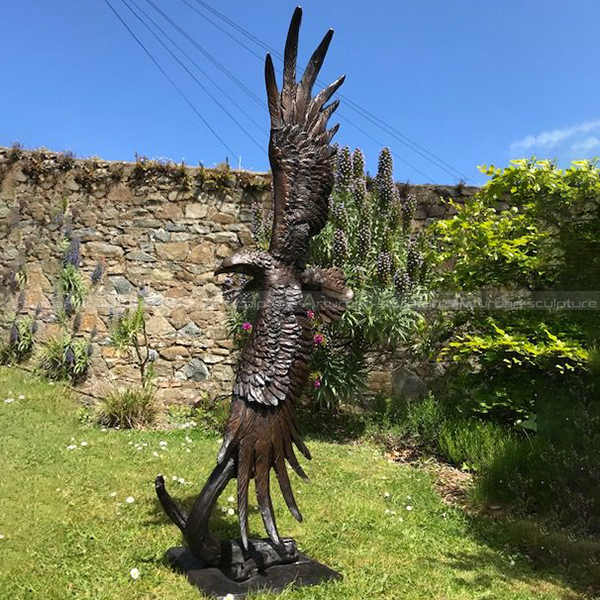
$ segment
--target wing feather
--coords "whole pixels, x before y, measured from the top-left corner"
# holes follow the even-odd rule
[[[283,86],[277,103],[276,99],[277,89],[271,60],[268,55],[265,73],[271,125],[269,156],[273,176],[274,214],[270,251],[278,260],[290,264],[301,263],[307,254],[310,238],[318,233],[326,223],[329,197],[333,184],[333,177],[330,159],[334,151],[329,144],[337,128],[326,130],[329,119],[338,106],[337,102],[324,106],[343,82],[343,76],[312,98],[312,89],[323,63],[333,35],[333,30],[328,31],[310,59],[300,82],[296,83],[296,67],[301,9],[297,8],[292,19],[286,42],[284,61]]]

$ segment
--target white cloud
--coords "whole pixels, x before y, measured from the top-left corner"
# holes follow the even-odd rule
[[[600,139],[594,136],[590,136],[586,138],[575,143],[571,147],[571,151],[575,154],[579,154],[584,155],[587,153],[600,146]]]
[[[535,135],[531,134],[510,144],[510,153],[528,151],[534,149],[539,149],[548,150],[556,148],[568,141],[574,140],[573,147],[579,143],[587,142],[592,143],[590,140],[594,140],[598,142],[597,138],[591,136],[584,140],[576,140],[593,131],[600,130],[600,119],[596,119],[560,129],[547,130]],[[581,147],[578,151],[582,151]]]

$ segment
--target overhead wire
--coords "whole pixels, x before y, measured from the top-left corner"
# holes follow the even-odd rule
[[[128,2],[130,2],[177,48],[189,60],[227,97],[258,127],[261,128],[259,124],[239,106],[239,104],[209,76],[165,31],[133,0],[121,0],[132,13],[148,30],[154,37],[205,92],[231,119],[261,151],[266,153],[263,146],[238,120],[210,91],[164,42],[131,7]]]
[[[242,82],[228,69],[183,29],[176,23],[159,7],[151,0],[144,0],[149,4],[174,28],[182,35],[198,50],[212,63],[254,100],[259,106],[264,107],[264,101],[260,98]]]
[[[154,57],[143,42],[134,32],[113,6],[109,0],[103,0],[115,16],[121,23],[132,37],[163,75],[171,85],[184,100],[212,134],[213,134],[222,145],[233,157],[237,155],[225,141],[198,110],[188,97],[169,75],[159,62]]]
[[[452,177],[469,180],[469,177],[443,159],[416,142],[366,109],[362,107],[342,93],[337,94],[349,108],[367,120],[393,137],[408,148]],[[271,47],[203,0],[193,0],[198,4],[226,23],[248,39],[282,61],[283,57],[276,49]],[[255,56],[262,59],[259,55],[250,49],[243,42],[228,34],[232,38]],[[191,7],[196,12],[223,31],[225,30],[217,25],[198,10]],[[191,6],[187,0],[182,0],[186,5]]]

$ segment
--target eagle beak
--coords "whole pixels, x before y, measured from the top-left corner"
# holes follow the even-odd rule
[[[214,273],[215,276],[231,271],[232,264],[232,260],[230,255],[229,257],[225,258],[215,270]]]

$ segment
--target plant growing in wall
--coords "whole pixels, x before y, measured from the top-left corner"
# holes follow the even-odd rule
[[[150,386],[154,376],[154,364],[158,357],[157,352],[150,348],[146,329],[145,310],[145,288],[141,288],[138,292],[136,305],[134,310],[127,310],[115,319],[111,333],[111,345],[119,350],[128,352],[138,368],[142,387]]]
[[[98,406],[97,417],[98,422],[106,426],[115,427],[131,428],[147,426],[153,423],[158,413],[155,388],[153,384],[154,372],[154,366],[158,356],[157,352],[150,347],[146,330],[145,309],[145,288],[141,288],[138,292],[136,304],[133,310],[128,309],[121,315],[112,319],[111,345],[118,350],[126,352],[134,362],[139,372],[141,385],[113,390],[102,399]]]
[[[64,379],[72,381],[83,379],[87,373],[93,352],[93,342],[96,332],[95,328],[88,336],[80,332],[83,305],[90,292],[98,285],[103,275],[104,266],[101,262],[96,266],[88,282],[81,271],[80,240],[72,234],[71,226],[66,224],[59,247],[61,254],[61,262],[55,289],[55,315],[61,330],[42,344],[37,355],[37,364],[47,377],[54,379]],[[65,201],[63,205],[62,222],[68,213],[68,207]]]
[[[25,287],[27,280],[27,274],[25,268],[21,265],[7,275],[7,288],[10,296],[14,296],[19,290],[14,310],[5,310],[4,317],[8,331],[8,339],[0,344],[0,364],[13,364],[18,363],[26,359],[31,355],[38,326],[37,321],[42,308],[38,306],[33,314],[25,313],[26,294]]]

